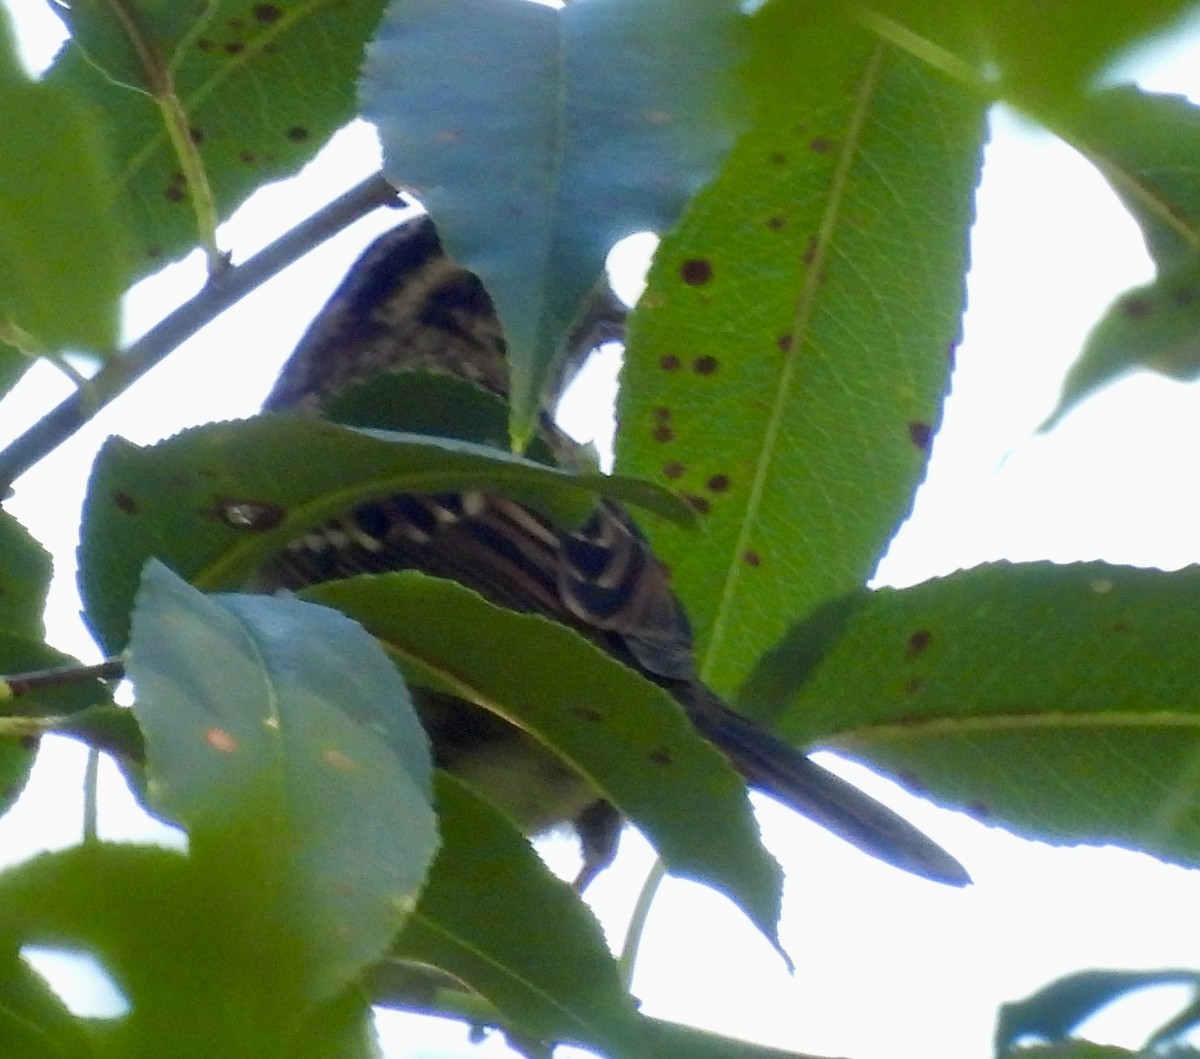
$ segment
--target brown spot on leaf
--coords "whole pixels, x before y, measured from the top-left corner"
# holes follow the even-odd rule
[[[928,451],[930,447],[933,433],[930,425],[919,421],[910,421],[907,426],[910,439],[914,446],[924,451]]]
[[[662,474],[669,479],[680,479],[685,473],[685,467],[680,461],[670,461],[662,466]]]
[[[219,519],[232,529],[264,532],[276,527],[285,518],[285,509],[279,505],[250,500],[219,499],[214,508]]]
[[[730,480],[728,476],[724,474],[714,474],[706,481],[706,486],[711,492],[718,493],[726,492],[730,486]]]
[[[216,45],[214,41],[210,38],[199,38],[196,42],[196,46],[199,51],[207,53],[213,51]]]
[[[785,153],[781,151],[774,151],[769,154],[768,159],[770,163],[775,166],[781,166],[785,165],[787,161],[787,157]]]
[[[700,514],[708,514],[712,507],[706,498],[692,494],[684,494],[684,499]]]
[[[244,42],[240,41],[227,41],[223,47],[226,54],[232,56],[237,55],[244,51],[246,46]]]
[[[781,352],[788,352],[793,348],[794,342],[794,335],[789,332],[779,335],[775,343]]]
[[[661,766],[667,766],[673,763],[673,759],[668,747],[659,747],[649,753],[648,759],[651,763]]]
[[[666,406],[657,406],[653,411],[653,415],[656,421],[661,422],[666,422],[670,420],[671,416],[671,409]]]
[[[719,361],[714,357],[710,355],[706,355],[697,358],[693,363],[693,369],[695,373],[704,376],[712,375],[716,372],[719,366]]]
[[[599,711],[590,707],[576,707],[571,710],[572,714],[582,720],[592,723],[602,723],[604,719],[604,715]]]
[[[1142,295],[1131,295],[1117,301],[1118,309],[1122,314],[1131,319],[1142,319],[1150,315],[1153,311],[1153,301],[1149,298]]]
[[[709,260],[701,258],[694,258],[683,262],[680,267],[679,274],[684,283],[691,286],[701,286],[707,284],[713,277],[713,266]]]
[[[757,551],[748,549],[743,552],[743,560],[748,566],[757,567],[761,565],[761,556]]]
[[[668,372],[673,372],[679,370],[681,366],[681,359],[676,355],[672,354],[668,354],[660,357],[659,365],[662,370]]]
[[[253,17],[258,21],[264,24],[270,24],[275,22],[282,17],[283,12],[279,7],[274,4],[265,3],[255,4],[252,10]]]
[[[217,727],[210,727],[204,731],[204,739],[210,746],[219,751],[227,753],[237,749],[237,741],[227,730]]]
[[[810,149],[815,153],[820,154],[828,154],[834,147],[834,140],[828,137],[823,136],[819,136],[812,139],[809,144]]]
[[[786,227],[787,221],[785,217],[777,215],[766,218],[765,225],[770,231],[779,231]]]
[[[295,142],[305,142],[309,137],[310,133],[307,128],[300,126],[293,126],[288,128],[285,134],[288,140]]]
[[[814,235],[809,238],[802,256],[802,262],[806,267],[810,267],[815,261],[819,244],[818,237]]]
[[[922,629],[915,632],[909,637],[906,649],[906,658],[913,659],[917,657],[925,650],[926,650],[932,641],[933,637],[931,631]]]
[[[652,435],[654,440],[662,443],[671,442],[674,438],[674,434],[672,429],[668,426],[664,425],[660,425],[653,430]]]
[[[136,514],[139,506],[133,496],[129,493],[123,490],[119,490],[114,494],[113,498],[116,505],[119,510],[126,514]]]
[[[359,769],[358,762],[338,750],[330,748],[323,751],[320,756],[325,763],[342,772],[353,772]]]
[[[203,130],[195,126],[189,127],[189,136],[193,144],[198,145],[204,142],[205,137]]]

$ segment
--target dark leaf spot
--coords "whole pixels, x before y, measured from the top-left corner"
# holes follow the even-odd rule
[[[224,51],[231,56],[239,54],[245,50],[245,43],[240,41],[229,41],[224,46]]]
[[[113,499],[118,509],[124,513],[132,515],[138,512],[138,505],[134,497],[126,491],[120,490],[115,493]]]
[[[711,262],[705,259],[693,258],[682,263],[679,272],[680,276],[684,283],[691,286],[699,286],[707,284],[712,278],[713,270]]]
[[[765,224],[768,229],[772,231],[781,231],[787,224],[786,218],[776,215],[766,219]]]
[[[802,256],[802,262],[806,267],[811,266],[816,258],[819,242],[817,236],[813,234],[808,241]]]
[[[683,464],[677,461],[672,461],[665,464],[662,469],[662,474],[669,479],[677,479],[682,477],[685,472],[685,468]]]
[[[673,430],[668,426],[660,425],[652,432],[652,436],[655,441],[664,443],[674,440],[674,435]]]
[[[684,498],[699,514],[708,514],[712,506],[706,498],[692,494],[684,494]]]
[[[730,481],[727,475],[721,474],[716,474],[707,479],[706,486],[711,492],[720,493],[727,491],[730,485]]]
[[[145,249],[146,257],[151,260],[156,260],[162,258],[165,252],[163,247],[158,244],[151,244]]]
[[[1181,307],[1185,307],[1191,304],[1196,300],[1197,292],[1195,288],[1189,287],[1181,287],[1172,291],[1171,297],[1175,305]]]
[[[777,338],[776,343],[777,347],[783,352],[788,352],[793,348],[794,342],[794,336],[791,332],[782,334]]]
[[[830,137],[818,136],[811,140],[809,144],[810,149],[815,153],[820,154],[827,154],[834,148],[834,142]]]
[[[932,640],[932,633],[927,630],[918,630],[912,634],[909,638],[906,650],[906,658],[913,659],[920,655],[930,644]]]
[[[756,550],[746,550],[743,554],[743,560],[748,566],[757,567],[761,565],[761,556]]]
[[[300,126],[292,126],[286,132],[286,137],[293,142],[302,142],[308,139],[310,134],[308,129]]]
[[[279,505],[251,500],[235,500],[219,499],[215,507],[216,513],[225,524],[234,529],[263,532],[274,528],[285,518],[285,509]]]
[[[264,24],[268,24],[273,23],[283,16],[280,8],[273,4],[261,3],[255,5],[252,10],[253,17],[260,22]]]
[[[716,358],[709,355],[697,357],[693,364],[693,370],[698,374],[704,376],[714,374],[719,366],[719,362]]]
[[[785,153],[780,151],[773,151],[768,157],[769,162],[775,166],[781,166],[785,165],[787,161],[787,157]]]
[[[196,42],[196,48],[202,52],[211,52],[215,47],[215,42],[209,38],[199,38]]]
[[[912,444],[919,449],[926,451],[930,448],[932,437],[932,429],[930,425],[919,421],[910,421],[908,425],[908,432]]]
[[[239,152],[238,157],[239,161],[248,165],[255,164],[257,161],[257,155],[255,152],[245,149]]]
[[[200,145],[204,140],[204,133],[200,128],[193,126],[189,128],[189,135],[193,144]]]
[[[577,707],[572,709],[572,714],[582,720],[592,723],[602,723],[604,719],[604,715],[599,711],[593,708],[587,707]]]
[[[672,764],[673,758],[668,748],[664,747],[660,747],[650,752],[648,756],[649,761],[654,764],[662,766],[666,766]]]
[[[1152,299],[1139,295],[1132,295],[1118,301],[1119,312],[1132,319],[1141,319],[1150,315],[1154,308]]]
[[[668,354],[661,357],[659,363],[662,370],[668,372],[673,372],[679,370],[681,366],[681,361],[679,357],[673,354]]]
[[[915,694],[921,690],[924,682],[918,677],[914,676],[909,678],[905,681],[904,688],[905,693],[911,695]]]
[[[653,411],[653,415],[656,421],[661,422],[666,422],[670,420],[671,416],[671,411],[669,407],[663,406],[658,406]]]

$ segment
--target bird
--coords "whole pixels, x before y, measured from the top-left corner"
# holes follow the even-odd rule
[[[568,626],[673,695],[698,731],[722,751],[751,787],[767,793],[863,851],[902,870],[948,886],[966,886],[971,877],[953,856],[905,819],[730,707],[699,679],[687,615],[649,541],[623,506],[602,498],[582,526],[561,527],[510,497],[474,488],[458,493],[388,495],[361,503],[294,540],[267,560],[254,578],[259,591],[296,591],[331,579],[412,569],[467,585],[500,607],[551,618]],[[464,381],[501,398],[508,394],[504,336],[491,299],[479,277],[447,256],[432,218],[423,213],[382,234],[365,250],[303,335],[263,404],[263,412],[324,415],[338,396],[389,373],[430,373]],[[502,809],[530,836],[566,825],[577,834],[584,863],[574,883],[580,890],[613,860],[623,817],[570,766],[526,733],[483,707],[446,693],[414,689],[419,716],[430,739],[434,763],[465,780]],[[552,422],[553,400],[599,340],[620,333],[620,305],[601,288],[571,339],[541,415],[540,436],[560,462],[570,462],[577,446]]]

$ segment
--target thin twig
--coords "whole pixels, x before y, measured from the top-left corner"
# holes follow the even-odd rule
[[[5,492],[15,479],[73,435],[77,431],[146,372],[229,307],[315,247],[382,205],[401,206],[408,204],[377,172],[311,216],[243,264],[219,271],[198,294],[169,315],[100,370],[83,389],[70,395],[0,453],[0,494]]]
[[[124,662],[118,658],[111,658],[97,664],[84,666],[65,666],[0,677],[3,699],[15,698],[41,689],[67,686],[99,680],[115,680],[124,677]]]

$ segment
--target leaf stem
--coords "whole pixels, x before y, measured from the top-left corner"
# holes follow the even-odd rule
[[[638,951],[650,911],[660,886],[666,875],[666,868],[661,859],[657,859],[652,866],[643,884],[634,907],[618,963],[622,981],[627,991],[630,990]]]
[[[74,392],[0,452],[0,493],[7,489],[17,477],[62,444],[133,383],[185,341],[236,302],[327,239],[380,206],[404,207],[408,204],[378,172],[335,199],[240,266],[227,267],[212,277],[199,293],[172,312],[117,357],[107,363],[88,383],[85,390]]]

